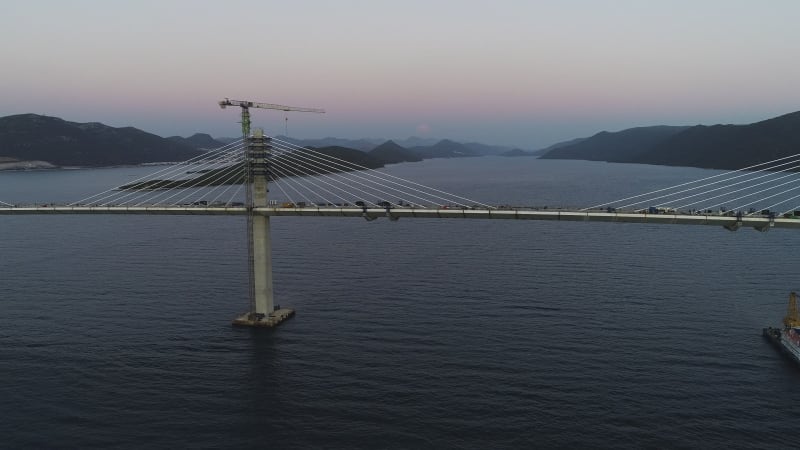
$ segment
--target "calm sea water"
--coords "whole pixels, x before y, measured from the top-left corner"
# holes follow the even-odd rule
[[[297,316],[274,331],[231,328],[230,320],[247,309],[245,226],[243,217],[0,216],[0,447],[9,448],[603,448],[796,448],[796,405],[800,404],[800,371],[759,336],[762,327],[780,323],[790,289],[799,289],[797,255],[800,233],[660,225],[404,219],[396,222],[333,218],[277,218],[272,221],[277,303],[297,309]],[[705,170],[587,162],[485,157],[393,165],[390,173],[489,203],[584,206],[709,175]],[[0,173],[0,201],[71,202],[140,176],[153,168],[116,168],[95,170]]]

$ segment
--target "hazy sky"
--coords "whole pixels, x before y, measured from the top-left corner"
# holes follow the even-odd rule
[[[29,112],[51,115],[78,122],[99,121],[114,126],[132,126],[164,136],[207,132],[215,136],[237,136],[239,109],[220,110],[216,102],[224,97],[326,109],[325,115],[291,113],[287,124],[291,137],[373,137],[404,138],[412,135],[538,148],[559,141],[637,126],[664,124],[748,123],[800,110],[800,0],[579,1],[489,0],[366,1],[346,0],[175,1],[165,0],[2,0],[0,36],[0,116]],[[253,122],[275,135],[284,131],[284,112],[253,110]]]

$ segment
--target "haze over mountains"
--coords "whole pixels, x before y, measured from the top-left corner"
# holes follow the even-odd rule
[[[187,138],[176,136],[165,138],[130,127],[116,128],[98,123],[75,123],[58,118],[33,114],[21,114],[0,118],[0,158],[1,168],[40,168],[56,166],[82,166],[93,167],[137,164],[170,161],[184,161],[199,155],[206,150],[220,148],[232,139],[215,139],[207,134],[198,133]],[[425,158],[445,158],[499,154],[511,148],[475,143],[463,144],[448,140],[433,141],[432,145],[423,145],[430,142],[416,137],[402,142],[418,144],[409,148],[399,145],[392,141],[379,140],[330,138],[309,140],[299,140],[278,135],[275,141],[287,141],[303,147],[311,147],[365,167],[374,168],[394,163],[419,161]],[[13,163],[37,161],[37,165]]]
[[[556,144],[536,152],[478,143],[460,143],[449,139],[433,140],[414,137],[404,140],[326,138],[322,139],[299,139],[282,136],[275,136],[276,146],[282,141],[303,147],[312,147],[321,152],[339,155],[344,159],[371,168],[402,162],[414,162],[432,158],[450,158],[492,155],[513,156],[531,156],[540,153],[544,159],[574,159],[726,169],[736,169],[800,153],[800,111],[789,114],[747,125],[729,125],[663,126],[637,127],[615,132],[602,131],[588,138],[578,138]],[[30,114],[0,117],[0,169],[63,166],[85,166],[92,167],[186,160],[199,155],[205,150],[218,148],[233,140],[228,138],[213,139],[209,134],[198,133],[187,138],[176,136],[165,138],[131,127],[116,128],[97,123],[74,123],[59,118]],[[21,163],[35,161],[38,165]]]

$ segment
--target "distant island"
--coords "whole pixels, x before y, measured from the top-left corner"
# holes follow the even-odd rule
[[[747,125],[735,125],[657,126],[633,128],[615,132],[600,132],[591,137],[555,146],[547,151],[541,158],[548,159],[575,159],[614,162],[693,167],[716,169],[738,169],[800,153],[800,111]]]

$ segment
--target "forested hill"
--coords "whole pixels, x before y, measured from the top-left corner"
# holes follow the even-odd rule
[[[612,133],[603,132],[574,144],[561,146],[546,153],[542,158],[551,159],[579,159],[629,163],[636,163],[723,169],[736,169],[800,153],[800,111],[747,125],[726,125],[679,127],[658,126],[635,128]]]
[[[95,122],[89,123],[79,123],[69,122],[59,118],[32,114],[23,114],[0,117],[0,157],[21,160],[34,160],[45,161],[60,166],[101,166],[122,165],[169,161],[183,161],[198,155],[199,151],[187,144],[170,140],[132,127],[116,128]]]
[[[390,140],[369,151],[369,155],[382,161],[386,164],[391,164],[403,162],[417,162],[422,160],[421,156],[397,144],[394,141]]]
[[[659,143],[672,136],[687,129],[689,127],[663,126],[651,126],[632,128],[617,132],[600,132],[589,138],[570,144],[558,146],[540,157],[544,159],[577,159],[615,162],[630,162],[647,152]]]
[[[651,164],[726,169],[737,169],[800,153],[800,111],[748,125],[730,125],[696,126],[674,135],[653,147],[650,151],[640,156],[636,162]]]

